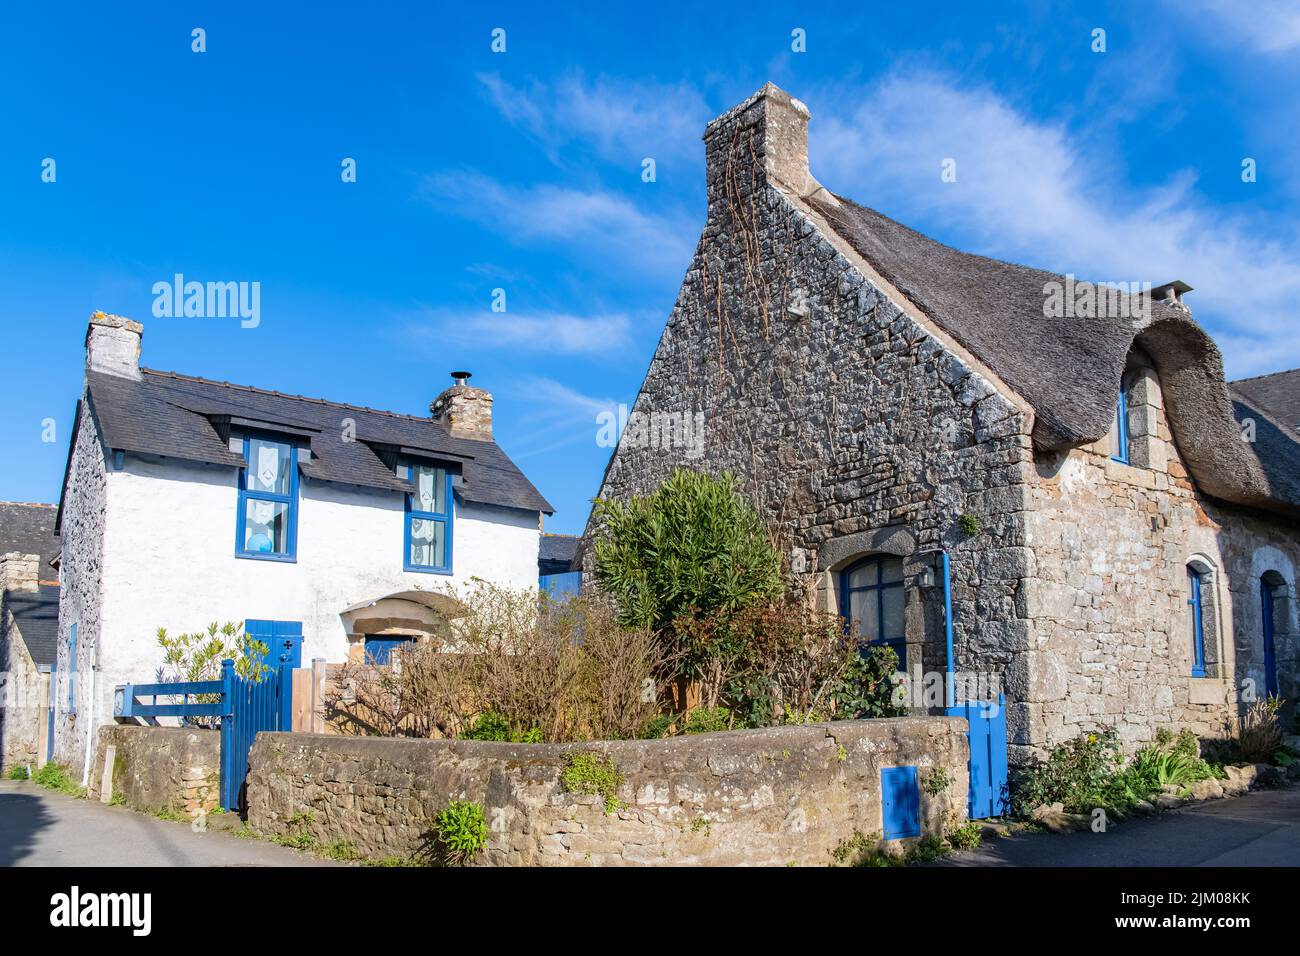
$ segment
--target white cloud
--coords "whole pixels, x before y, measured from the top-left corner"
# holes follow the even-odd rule
[[[1179,0],[1168,5],[1184,15],[1206,14],[1213,20],[1209,32],[1218,34],[1220,27],[1235,35],[1256,51],[1271,54],[1284,52],[1300,46],[1300,5],[1293,0],[1253,0],[1249,4],[1237,0]]]
[[[473,170],[432,174],[425,178],[420,189],[425,198],[515,241],[525,243],[558,243],[578,247],[594,259],[614,260],[638,273],[679,278],[690,258],[701,224],[676,210],[648,212],[623,195],[606,189],[584,189],[546,184],[521,187],[509,186]]]
[[[523,442],[512,444],[512,456],[516,461],[551,453],[559,449],[585,443],[596,445],[599,427],[596,417],[607,411],[617,416],[618,403],[613,399],[587,395],[553,379],[536,376],[528,376],[514,381],[503,393],[521,399],[521,406],[527,409],[521,416]]]
[[[405,323],[408,339],[418,342],[429,341],[430,326],[437,328],[439,341],[487,349],[524,349],[538,353],[561,354],[612,355],[623,351],[629,344],[630,319],[626,314],[615,313],[584,316],[555,312],[514,312],[494,313],[488,310],[470,312],[448,309],[428,310],[420,319]]]
[[[700,139],[704,126],[712,115],[701,92],[687,83],[662,84],[651,81],[632,81],[599,76],[589,80],[581,72],[571,72],[547,84],[534,80],[525,87],[513,86],[493,72],[477,75],[492,102],[505,119],[540,141],[555,160],[562,148],[575,142],[604,159],[638,169],[642,158],[697,157],[702,166],[703,148]]]
[[[1264,213],[1249,217],[1224,211],[1198,195],[1192,173],[1176,170],[1158,189],[1130,190],[1111,160],[1083,145],[1063,125],[1029,119],[989,88],[967,88],[946,75],[894,73],[871,89],[832,89],[815,108],[810,132],[813,173],[830,188],[913,224],[920,218],[945,224],[944,236],[964,249],[1104,281],[1166,281],[1180,277],[1197,289],[1188,299],[1199,321],[1218,337],[1233,377],[1300,362],[1300,336],[1294,335],[1300,303],[1300,243],[1295,235],[1279,237]],[[940,165],[946,157],[957,160],[957,182],[941,182]]]

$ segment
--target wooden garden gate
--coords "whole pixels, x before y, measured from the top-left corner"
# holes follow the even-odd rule
[[[974,819],[1004,816],[1009,810],[1007,738],[1005,704],[1005,695],[1000,694],[997,701],[969,701],[947,709],[947,716],[964,717],[968,721],[969,759],[969,818]]]

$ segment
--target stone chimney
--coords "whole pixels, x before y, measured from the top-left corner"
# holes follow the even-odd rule
[[[139,380],[141,376],[139,364],[143,326],[139,323],[120,316],[95,311],[91,314],[86,337],[86,370]]]
[[[16,551],[0,555],[0,590],[38,591],[40,560],[40,556],[35,554],[23,554]]]
[[[468,372],[453,372],[454,385],[442,392],[430,405],[430,411],[433,418],[444,423],[452,436],[478,440],[492,440],[492,395],[485,390],[469,386],[467,382],[472,374]]]
[[[770,82],[745,101],[709,123],[705,130],[706,170],[710,220],[714,218],[717,203],[736,202],[769,182],[798,197],[810,196],[823,188],[809,172],[807,144],[809,109],[800,101]],[[820,200],[833,201],[832,197],[823,190]]]

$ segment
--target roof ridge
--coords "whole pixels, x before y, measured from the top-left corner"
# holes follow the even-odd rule
[[[220,386],[226,388],[334,407],[354,410],[425,423],[437,423],[434,418],[345,403],[327,399],[284,392],[248,385],[244,385],[171,371],[145,368],[141,368],[141,372],[156,376]]]
[[[1255,381],[1289,374],[1300,373],[1300,368],[1288,369],[1237,379],[1229,381],[1229,384],[1239,384],[1245,382]]]
[[[0,501],[0,506],[15,506],[39,508],[48,508],[52,509],[57,507],[55,503],[32,502],[8,501]]]

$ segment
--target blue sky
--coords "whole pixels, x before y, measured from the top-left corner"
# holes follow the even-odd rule
[[[704,221],[702,126],[771,79],[809,104],[811,167],[821,183],[959,248],[1103,281],[1189,281],[1189,305],[1222,344],[1231,378],[1300,366],[1300,110],[1300,3],[1257,0],[1244,15],[1224,0],[1141,4],[852,4],[813,13],[804,4],[576,5],[542,14],[533,5],[303,4],[295,11],[264,3],[7,4],[0,12],[0,400],[0,500],[56,500],[82,371],[84,326],[93,308],[143,320],[145,365],[421,415],[458,367],[496,395],[496,437],[558,510],[548,530],[580,531],[610,451],[596,444],[598,412],[633,400]],[[180,272],[190,279],[261,283],[261,324],[243,329],[237,319],[152,317],[152,284]],[[940,163],[957,159],[957,183],[941,182]],[[343,158],[357,160],[357,182],[340,181]],[[191,52],[193,28],[206,29],[207,53]],[[657,182],[641,182],[643,158],[656,159]],[[506,53],[491,52],[491,30],[506,30]],[[1257,182],[1242,183],[1243,158],[1256,160]],[[495,288],[506,289],[506,313],[490,311]],[[793,29],[806,31],[806,53],[790,50]],[[44,158],[56,160],[56,182],[41,182]],[[57,420],[56,442],[42,442],[44,419]],[[1091,51],[1096,28],[1106,30],[1106,52]]]

